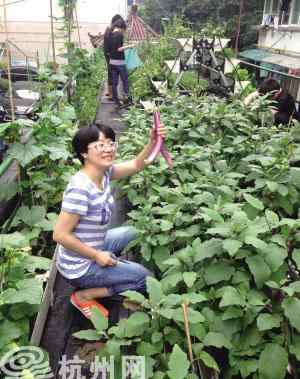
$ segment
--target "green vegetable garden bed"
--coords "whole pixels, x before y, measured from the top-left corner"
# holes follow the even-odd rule
[[[1,183],[1,200],[8,203],[17,195],[19,200],[14,210],[1,228],[0,281],[0,359],[6,352],[28,345],[35,317],[40,305],[46,278],[45,274],[49,269],[55,246],[52,240],[52,229],[60,208],[62,193],[70,177],[80,165],[74,158],[71,149],[70,142],[77,128],[95,119],[98,102],[98,93],[105,74],[103,57],[100,52],[90,56],[86,51],[74,48],[72,51],[73,57],[71,66],[61,66],[60,70],[54,72],[46,68],[43,73],[42,99],[38,108],[39,119],[32,124],[29,140],[21,141],[20,129],[24,126],[24,120],[0,125],[0,136],[10,145],[6,159],[17,162],[19,169],[19,179]],[[68,82],[69,71],[76,83],[75,92],[69,100],[65,92],[57,90],[57,82]]]
[[[181,96],[173,89],[159,100],[161,119],[169,131],[165,143],[173,158],[174,168],[168,171],[165,160],[159,160],[142,172],[121,183],[119,188],[131,203],[133,209],[129,214],[130,221],[139,231],[139,237],[131,245],[140,261],[155,274],[147,281],[148,297],[130,290],[125,296],[141,305],[129,318],[111,327],[100,314],[94,314],[93,323],[96,330],[81,331],[76,336],[83,340],[102,340],[106,346],[98,352],[100,357],[113,355],[120,370],[123,350],[146,357],[146,378],[161,379],[224,379],[277,379],[298,378],[300,370],[300,219],[300,168],[294,163],[300,160],[300,125],[295,123],[288,128],[274,127],[269,119],[267,104],[260,102],[246,109],[239,98],[224,100],[211,96]],[[23,205],[5,226],[1,238],[3,250],[0,277],[0,349],[1,355],[16,345],[28,343],[30,319],[36,313],[42,294],[42,286],[36,275],[49,267],[49,237],[65,185],[75,169],[69,147],[76,125],[73,120],[79,119],[81,125],[93,119],[95,88],[89,88],[95,73],[99,73],[98,84],[104,76],[103,60],[92,61],[81,51],[76,49],[70,70],[78,70],[77,89],[73,101],[75,108],[63,98],[58,107],[53,109],[50,104],[59,93],[48,90],[39,121],[35,124],[31,141],[25,146],[16,140],[9,154],[21,163],[22,182],[5,190],[10,196],[21,191]],[[152,123],[152,115],[132,106],[123,119],[128,127],[120,140],[120,159],[131,159],[144,145]],[[151,47],[151,61],[131,76],[131,85],[136,100],[152,97],[152,91],[145,79],[162,73],[163,61],[175,55],[164,38],[156,45]],[[82,107],[82,100],[88,92],[86,107]]]

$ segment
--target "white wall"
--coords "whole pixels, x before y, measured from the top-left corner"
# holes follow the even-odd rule
[[[114,14],[118,13],[125,17],[127,16],[127,0],[78,0],[77,5],[77,10],[80,21],[92,23],[103,23],[108,24]],[[9,21],[21,21],[44,22],[49,22],[50,8],[50,0],[25,0],[22,2],[14,4],[7,7],[7,16]],[[58,5],[58,0],[53,0],[53,10],[54,16],[58,17],[62,15],[62,9]]]
[[[107,24],[110,23],[112,17],[116,14],[120,14],[124,17],[127,17],[127,0],[78,0],[78,14],[80,21],[85,22],[99,23],[103,23]]]
[[[270,29],[266,31],[260,31],[259,36],[259,43],[258,43],[260,47],[265,47],[282,50],[287,52],[291,52],[300,55],[300,31],[286,31]]]
[[[50,0],[25,0],[22,2],[18,3],[7,6],[7,17],[8,21],[20,21],[45,22],[49,22],[50,10]],[[53,11],[54,15],[58,17],[58,16],[62,15],[61,9],[58,5],[58,0],[53,0]]]
[[[42,62],[48,59],[50,52],[50,35],[51,31],[50,26],[50,0],[25,0],[21,2],[7,6],[7,12],[9,39],[22,49],[25,53],[31,57],[36,57],[38,51],[40,57]],[[116,13],[120,14],[124,17],[127,18],[127,0],[78,0],[77,10],[82,47],[88,49],[92,49],[87,33],[96,34],[105,30],[111,19]],[[4,41],[5,37],[3,19],[3,8],[0,6],[0,42]],[[58,21],[55,26],[57,36],[56,41],[57,51],[63,47],[63,39],[58,36],[62,34],[57,29],[61,26]],[[53,15],[56,17],[61,17],[63,13],[62,8],[58,6],[58,0],[53,0]],[[75,30],[73,41],[75,42],[79,40],[77,30]]]

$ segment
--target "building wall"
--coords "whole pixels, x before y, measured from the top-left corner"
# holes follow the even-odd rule
[[[8,39],[18,46],[25,54],[34,59],[38,53],[41,63],[51,59],[51,36],[50,13],[50,0],[25,0],[22,2],[7,6],[8,34]],[[83,48],[92,49],[87,33],[96,34],[105,30],[111,19],[114,14],[118,13],[127,18],[127,0],[78,0],[77,11],[81,44]],[[63,38],[63,34],[60,30],[61,24],[58,20],[55,23],[55,43],[58,54],[63,47],[64,42]],[[0,13],[0,43],[5,41],[6,37],[5,33],[3,9],[1,6]],[[58,0],[53,0],[53,15],[58,18],[63,16],[61,7],[58,6]],[[12,46],[12,54],[18,58],[25,55]],[[73,41],[79,43],[78,29],[73,32]]]
[[[261,30],[259,34],[259,40],[258,45],[261,47],[284,51],[284,52],[289,53],[300,56],[300,27],[297,32],[296,28],[290,31],[284,29],[284,27],[282,27],[277,30],[274,28],[270,28],[266,30]]]

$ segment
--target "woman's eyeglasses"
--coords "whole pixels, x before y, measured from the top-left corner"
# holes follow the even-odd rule
[[[92,144],[88,146],[88,150],[90,148],[92,148],[98,151],[99,152],[103,152],[108,150],[111,151],[116,151],[118,146],[118,143],[116,142],[112,142],[106,143],[98,142],[93,144]]]

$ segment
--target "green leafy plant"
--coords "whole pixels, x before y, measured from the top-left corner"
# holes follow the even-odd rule
[[[236,378],[285,378],[288,361],[295,373],[299,368],[298,340],[300,331],[296,315],[298,307],[299,257],[298,215],[299,197],[298,168],[289,164],[298,156],[299,124],[290,131],[268,126],[260,120],[268,104],[261,103],[249,110],[239,100],[233,99],[230,103],[211,97],[173,97],[169,96],[160,106],[161,119],[168,129],[167,143],[174,160],[174,170],[170,173],[162,160],[122,184],[122,188],[135,208],[128,215],[139,232],[139,238],[131,247],[140,250],[141,261],[156,274],[148,283],[149,300],[136,293],[126,293],[129,300],[141,303],[142,318],[146,324],[142,337],[136,331],[126,335],[126,331],[130,330],[131,320],[121,322],[117,327],[109,329],[109,346],[126,341],[136,353],[143,353],[150,358],[148,377],[161,378],[174,377],[170,368],[172,348],[177,342],[185,355],[188,350],[185,335],[181,305],[184,300],[190,304],[189,320],[195,357],[203,366],[220,372],[221,377]],[[122,159],[129,159],[142,147],[152,122],[147,113],[132,108],[124,118],[129,128],[120,141]],[[281,357],[275,365],[271,364],[270,356],[275,353]],[[187,360],[176,350],[183,368]],[[159,334],[157,349],[153,338]]]

